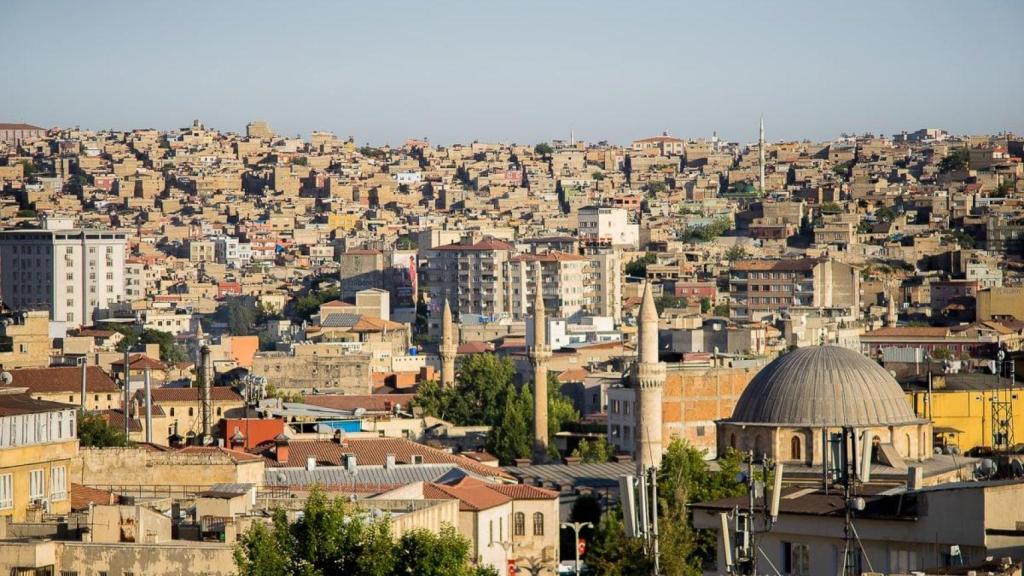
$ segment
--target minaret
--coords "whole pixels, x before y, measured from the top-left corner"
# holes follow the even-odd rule
[[[897,288],[892,284],[890,284],[889,289],[887,306],[886,325],[889,326],[896,326],[898,322],[898,315],[896,303],[896,298]]]
[[[551,350],[546,341],[545,311],[543,297],[542,264],[537,262],[535,281],[535,288],[533,318],[533,344],[529,349],[529,357],[534,370],[534,463],[545,463],[547,459],[548,437],[548,419],[547,364],[552,354]]]
[[[759,193],[763,195],[765,192],[765,145],[764,128],[763,115],[760,120],[759,143],[759,179],[760,189]]]
[[[457,351],[457,346],[455,340],[453,319],[449,303],[447,299],[445,299],[443,311],[442,328],[442,341],[440,346],[441,370],[441,381],[442,387],[453,387],[455,384],[455,362]]]
[[[647,282],[645,288],[639,314],[638,355],[635,371],[635,380],[634,387],[636,391],[637,405],[634,412],[636,419],[635,437],[636,441],[636,458],[638,476],[651,468],[659,468],[662,458],[662,404],[663,388],[666,377],[665,365],[659,361],[658,348],[658,315],[654,301],[651,283]]]

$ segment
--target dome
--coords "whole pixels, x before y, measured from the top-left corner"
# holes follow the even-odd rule
[[[806,426],[882,426],[922,422],[913,412],[900,386],[892,376],[874,361],[850,349],[833,346],[813,346],[794,350],[768,364],[752,379],[739,399],[729,422],[740,423]]]

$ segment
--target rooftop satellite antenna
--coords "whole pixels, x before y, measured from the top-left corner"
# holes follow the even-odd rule
[[[365,408],[361,407],[354,409],[353,415],[358,418],[360,418],[364,416],[366,412]]]
[[[13,381],[13,377],[10,372],[4,371],[0,373],[0,384],[7,386],[11,385]]]

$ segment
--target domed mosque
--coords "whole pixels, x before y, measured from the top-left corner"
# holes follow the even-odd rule
[[[850,427],[856,431],[858,443],[869,437],[872,447],[873,469],[884,475],[905,478],[909,467],[917,467],[933,482],[944,481],[939,476],[948,475],[955,478],[960,470],[973,468],[973,460],[933,454],[932,423],[915,415],[900,385],[883,367],[856,351],[836,346],[813,346],[798,349],[781,356],[763,368],[750,382],[738,400],[731,418],[717,421],[718,454],[724,454],[729,447],[743,452],[752,451],[756,460],[768,458],[787,464],[787,474],[804,469],[820,469],[826,436]]]

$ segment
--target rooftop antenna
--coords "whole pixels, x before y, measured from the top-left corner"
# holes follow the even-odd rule
[[[757,543],[757,535],[767,533],[773,528],[778,519],[783,477],[783,465],[766,458],[763,459],[760,477],[753,471],[754,452],[747,452],[747,468],[745,472],[740,472],[737,479],[747,486],[748,502],[746,508],[738,507],[721,515],[722,528],[720,532],[721,543],[725,551],[726,568],[727,574],[744,575],[757,575],[757,555],[761,554],[776,574],[780,573]],[[770,493],[765,493],[770,474],[774,474]],[[733,521],[732,530],[728,527],[729,519]]]

